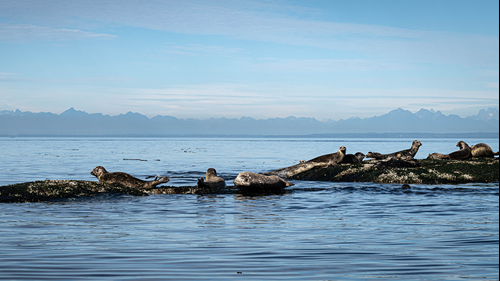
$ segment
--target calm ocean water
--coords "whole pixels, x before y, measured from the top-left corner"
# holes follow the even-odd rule
[[[499,276],[499,213],[499,184],[435,185],[412,185],[412,190],[402,189],[399,185],[364,183],[334,183],[293,181],[296,185],[283,195],[248,197],[233,194],[209,196],[185,195],[159,195],[144,197],[105,195],[43,203],[15,204],[0,204],[0,279],[5,280],[330,280],[388,279],[441,280],[474,279],[497,280]],[[111,171],[123,171],[142,178],[159,174],[169,176],[173,186],[195,185],[197,178],[204,176],[206,169],[213,167],[232,186],[232,179],[242,171],[263,172],[295,164],[301,160],[336,151],[340,145],[346,145],[348,153],[375,151],[383,153],[409,148],[413,139],[255,139],[107,138],[0,138],[0,185],[47,179],[69,179],[96,180],[89,172],[99,164]],[[419,139],[423,144],[416,158],[424,158],[431,152],[449,153],[456,150],[457,139]],[[486,142],[496,151],[500,148],[498,139],[463,139],[470,144]]]

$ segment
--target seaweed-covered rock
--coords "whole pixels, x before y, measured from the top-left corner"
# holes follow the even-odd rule
[[[220,189],[192,187],[172,187],[168,186],[149,188],[134,188],[102,183],[94,181],[72,180],[47,180],[22,183],[0,187],[0,202],[40,202],[63,198],[91,196],[97,194],[104,193],[125,194],[137,196],[145,196],[153,194],[208,194],[235,193],[234,189]]]
[[[392,168],[414,168],[419,167],[422,165],[418,162],[412,162],[394,158],[389,159],[391,160],[384,161],[380,161],[376,163],[375,163],[373,167],[379,170],[382,170]]]
[[[100,193],[114,193],[127,194],[139,196],[148,195],[139,189],[118,186],[105,184],[98,182],[75,180],[47,180],[43,181],[39,181],[22,183],[0,187],[0,202],[36,202],[62,198],[88,196]]]
[[[499,181],[499,163],[498,159],[492,158],[483,158],[481,159],[457,160],[414,160],[415,167],[384,167],[384,169],[379,169],[380,165],[373,161],[360,164],[346,164],[325,168],[313,169],[289,178],[296,180],[331,181],[348,182],[370,182],[389,183],[412,184],[449,184],[472,183],[486,183]]]

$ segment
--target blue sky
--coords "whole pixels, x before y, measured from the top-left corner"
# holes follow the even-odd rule
[[[415,112],[421,108],[440,110],[445,114],[474,115],[482,108],[499,106],[499,1],[406,1],[264,0],[219,1],[77,0],[0,0],[0,110],[15,110],[60,113],[71,107],[88,112],[115,115],[132,111],[149,116],[168,115],[180,118],[237,118],[247,116],[259,119],[290,116],[337,120],[357,116],[363,118],[382,114],[399,107]]]

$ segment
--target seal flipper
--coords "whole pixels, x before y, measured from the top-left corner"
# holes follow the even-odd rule
[[[158,176],[153,180],[151,185],[154,186],[164,183],[166,183],[170,181],[168,177],[166,176],[162,177],[158,179]]]

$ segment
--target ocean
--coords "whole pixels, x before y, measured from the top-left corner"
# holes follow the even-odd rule
[[[499,183],[448,185],[413,185],[409,190],[395,184],[291,181],[296,184],[281,195],[247,196],[236,194],[206,195],[155,195],[143,197],[110,194],[81,198],[72,198],[42,203],[0,204],[0,280],[297,280],[361,280],[384,279],[407,280],[452,280],[465,279],[498,280],[499,276]],[[98,180],[89,174],[95,166],[103,166],[109,171],[126,172],[140,178],[159,175],[170,177],[170,186],[195,186],[198,178],[203,177],[208,168],[215,168],[228,184],[242,171],[264,172],[292,165],[336,150],[343,144],[349,153],[374,151],[384,153],[410,148],[413,139],[337,139],[281,138],[34,138],[0,138],[0,186],[29,181],[53,179]],[[485,141],[495,151],[499,151],[499,139],[494,139],[419,139],[423,144],[415,158],[421,159],[434,152],[448,153],[457,150],[456,142],[464,140],[470,145]]]

